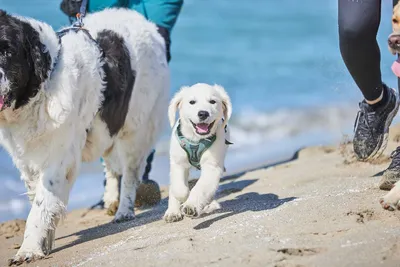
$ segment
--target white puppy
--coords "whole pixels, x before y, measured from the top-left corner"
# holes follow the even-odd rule
[[[232,106],[229,96],[221,86],[198,83],[190,87],[183,87],[171,100],[168,113],[170,123],[173,128],[170,144],[170,185],[168,209],[163,217],[168,223],[182,220],[184,215],[190,217],[196,217],[209,210],[210,202],[215,206],[219,206],[216,202],[212,202],[224,169],[224,160],[229,142],[229,132],[226,126],[232,112]],[[201,175],[193,189],[189,193],[188,180],[189,170],[192,166],[201,170]],[[179,120],[175,123],[176,110],[179,109]]]

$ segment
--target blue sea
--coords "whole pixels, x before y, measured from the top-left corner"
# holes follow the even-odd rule
[[[249,1],[227,0],[186,0],[180,16],[172,34],[172,59],[171,63],[172,83],[171,95],[182,86],[201,82],[222,84],[231,96],[233,104],[233,117],[230,123],[233,143],[226,160],[227,171],[232,172],[290,157],[294,151],[304,146],[337,143],[345,135],[351,135],[358,104],[362,97],[343,64],[338,47],[337,0],[253,0]],[[16,218],[26,218],[30,208],[23,184],[7,153],[0,149],[0,221]],[[60,0],[0,0],[0,8],[12,13],[32,17],[48,22],[56,29],[69,23],[66,17],[59,9]],[[69,209],[88,207],[98,201],[102,194],[102,169],[99,162],[84,165],[71,193]],[[391,29],[391,1],[382,1],[382,21],[378,37],[382,53],[382,72],[385,80],[391,87],[397,84],[390,68],[394,58],[388,51],[386,41]],[[151,177],[163,185],[168,185],[168,143],[169,129],[166,128],[163,136],[157,145],[157,153]],[[193,172],[194,177],[199,173]]]

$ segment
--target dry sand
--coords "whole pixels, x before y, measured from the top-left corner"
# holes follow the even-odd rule
[[[121,224],[110,224],[111,218],[100,210],[89,211],[79,210],[69,213],[63,224],[57,230],[56,248],[48,258],[30,265],[35,266],[259,266],[277,266],[281,267],[308,266],[400,266],[400,212],[383,211],[377,199],[385,193],[376,187],[381,173],[390,162],[387,155],[396,147],[400,136],[400,127],[392,127],[389,147],[381,158],[372,163],[361,163],[354,160],[350,143],[334,147],[315,147],[303,149],[296,154],[293,160],[273,166],[269,166],[224,178],[217,194],[222,209],[210,215],[195,219],[186,218],[180,222],[168,224],[161,220],[168,204],[165,195],[161,204],[151,209],[138,211],[135,221]],[[24,221],[11,221],[0,226],[0,265],[4,267],[7,259],[15,254],[22,240]]]

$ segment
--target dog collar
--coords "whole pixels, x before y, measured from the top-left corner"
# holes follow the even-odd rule
[[[191,165],[199,170],[201,169],[200,162],[202,156],[204,152],[210,148],[215,141],[216,140],[216,136],[215,134],[207,138],[201,139],[197,142],[192,141],[185,137],[183,135],[181,131],[181,125],[179,120],[178,123],[175,133],[180,145],[185,152],[186,152],[189,162]],[[225,139],[225,144],[229,145],[234,144]],[[228,126],[225,126],[225,133],[226,131],[226,127]]]

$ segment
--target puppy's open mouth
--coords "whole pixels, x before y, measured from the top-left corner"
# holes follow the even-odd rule
[[[196,124],[191,121],[192,124],[197,134],[201,135],[205,135],[209,134],[215,122],[214,120],[211,124],[205,123],[198,123]]]

